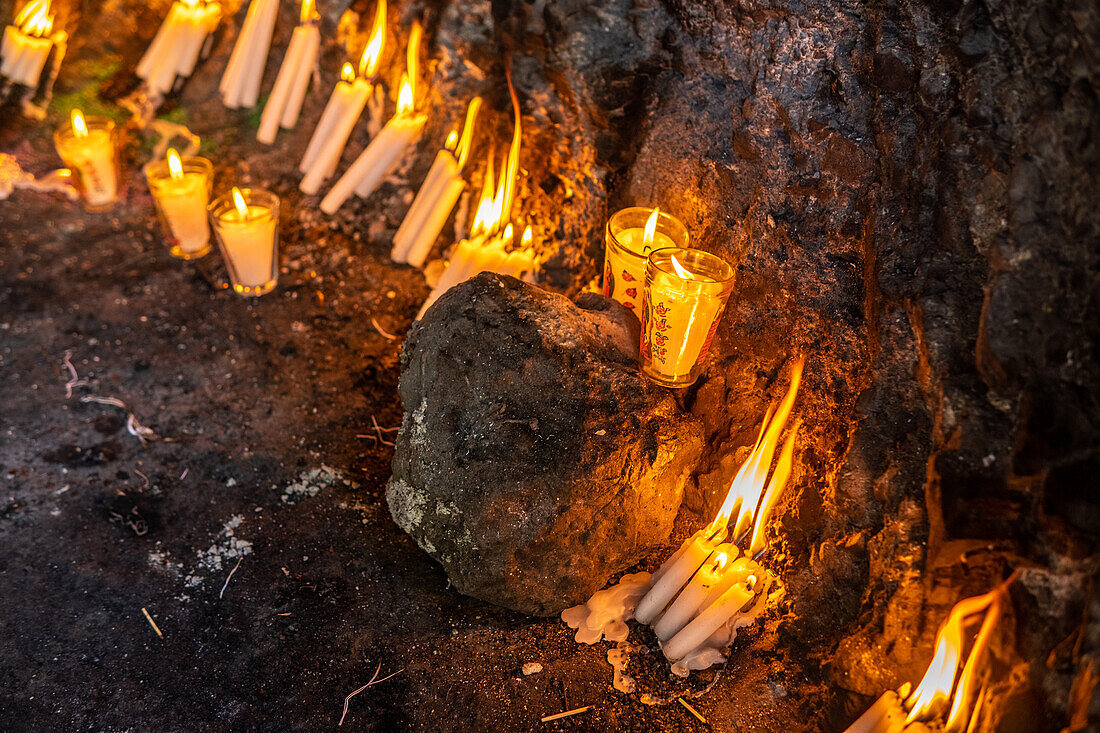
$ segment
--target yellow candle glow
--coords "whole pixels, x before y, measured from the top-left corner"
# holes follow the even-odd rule
[[[688,234],[686,228],[675,218],[657,208],[631,207],[620,211],[612,216],[607,225],[605,241],[604,294],[621,303],[640,317],[647,259],[651,251],[671,247],[688,247]]]
[[[229,272],[234,291],[244,296],[259,296],[271,291],[277,283],[278,267],[278,241],[277,232],[279,200],[275,194],[261,189],[241,189],[234,187],[231,192],[220,197],[209,205],[210,219]]]
[[[641,352],[643,371],[653,380],[670,387],[686,387],[696,380],[733,285],[734,271],[725,261],[702,250],[673,248],[655,250],[650,256],[647,268],[643,303]]]
[[[75,172],[75,180],[88,210],[104,210],[114,205],[118,196],[118,164],[116,152],[115,125],[110,119],[99,117],[85,117],[78,108],[71,111],[70,124],[62,126],[55,131],[55,146],[59,155],[68,167]]]
[[[147,182],[169,243],[171,255],[183,259],[194,259],[206,255],[210,249],[209,227],[207,213],[213,168],[209,160],[198,157],[181,158],[174,149],[169,149],[165,160],[150,164],[145,167]]]

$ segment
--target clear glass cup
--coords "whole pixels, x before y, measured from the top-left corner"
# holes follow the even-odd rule
[[[604,294],[619,302],[640,317],[640,311],[648,257],[652,250],[670,247],[686,248],[688,244],[688,231],[679,220],[663,211],[658,214],[653,243],[648,248],[644,241],[644,228],[653,210],[645,207],[630,207],[617,212],[608,220],[605,237],[605,257],[603,281]]]
[[[735,273],[733,267],[719,257],[701,250],[671,247],[652,252],[648,259],[642,313],[641,355],[643,372],[652,380],[667,387],[682,388],[692,385],[699,376],[716,329],[733,288]]]
[[[245,216],[238,210],[231,191],[217,198],[208,207],[211,223],[228,270],[234,291],[243,296],[261,296],[276,288],[278,273],[278,229],[279,197],[265,189],[239,189],[247,208]]]
[[[73,177],[79,190],[86,209],[90,211],[105,211],[117,204],[120,175],[117,148],[117,133],[115,123],[107,117],[89,116],[84,118],[87,131],[87,135],[77,135],[70,124],[61,125],[54,133],[55,147],[64,164],[73,171]]]
[[[182,177],[173,178],[167,159],[146,164],[144,170],[157,213],[166,237],[172,256],[186,260],[201,258],[211,250],[208,210],[213,174],[213,166],[209,160],[199,157],[181,157]]]

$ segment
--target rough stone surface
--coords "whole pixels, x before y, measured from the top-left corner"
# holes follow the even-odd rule
[[[564,297],[542,291],[513,278],[483,274],[448,292],[409,333],[403,352],[400,392],[406,411],[397,442],[387,497],[395,521],[442,564],[454,586],[464,593],[527,613],[546,616],[582,602],[617,574],[667,542],[687,478],[703,452],[699,422],[681,411],[669,391],[652,386],[637,372],[626,310],[601,298],[604,310],[582,310]]]

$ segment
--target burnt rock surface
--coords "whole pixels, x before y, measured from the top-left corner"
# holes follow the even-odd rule
[[[703,452],[699,422],[681,410],[669,392],[649,384],[635,367],[635,341],[627,311],[600,296],[587,299],[597,310],[583,310],[562,296],[548,293],[513,278],[484,273],[448,292],[410,332],[403,350],[400,392],[406,411],[397,442],[387,497],[394,520],[443,566],[454,586],[464,593],[526,613],[548,616],[585,600],[612,577],[667,542],[687,478]]]

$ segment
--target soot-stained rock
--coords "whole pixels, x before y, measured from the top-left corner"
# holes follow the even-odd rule
[[[647,382],[634,365],[636,337],[624,310],[604,299],[586,298],[584,310],[562,296],[548,293],[513,278],[483,274],[448,292],[410,333],[403,352],[400,392],[406,411],[397,443],[387,497],[394,520],[443,566],[455,587],[467,594],[529,614],[548,615],[585,600],[611,577],[668,540],[687,476],[702,453],[701,425],[680,410],[671,393]]]

